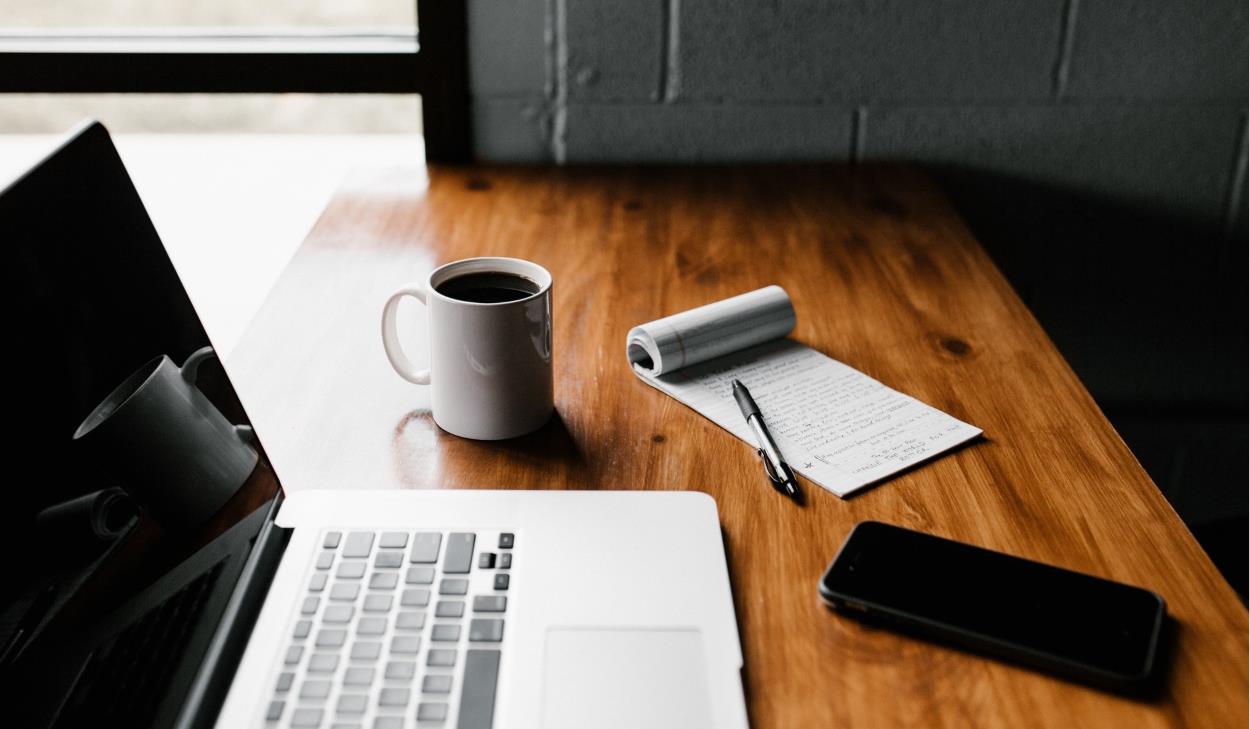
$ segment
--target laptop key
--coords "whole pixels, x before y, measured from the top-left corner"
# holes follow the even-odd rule
[[[367,567],[366,563],[361,560],[346,560],[341,562],[336,572],[337,579],[360,579],[365,574]]]
[[[479,569],[490,569],[495,567],[495,563],[496,555],[491,552],[483,552],[479,554],[478,565]]]
[[[285,702],[281,700],[273,700],[268,706],[266,713],[265,720],[271,722],[277,722],[281,717],[285,706]]]
[[[350,667],[344,672],[343,684],[349,686],[367,686],[371,685],[376,671],[370,667]]]
[[[503,635],[504,621],[500,619],[486,618],[475,618],[470,621],[469,641],[494,642],[501,642]]]
[[[353,644],[350,655],[352,660],[376,660],[380,655],[382,646],[380,642],[366,641],[364,642],[359,641]]]
[[[462,601],[452,600],[438,601],[435,612],[435,616],[442,618],[451,618],[463,616],[465,603]]]
[[[358,635],[381,635],[385,633],[387,622],[385,617],[364,617],[359,620],[356,627]]]
[[[467,652],[459,706],[458,729],[491,729],[500,659],[500,650],[472,649]]]
[[[418,652],[420,645],[420,638],[417,636],[396,636],[391,640],[390,651],[393,654],[405,654],[414,655]]]
[[[374,720],[373,729],[404,729],[404,718],[401,716],[379,716]]]
[[[277,692],[282,693],[289,691],[293,683],[294,677],[294,673],[288,672],[284,672],[279,675],[276,687]]]
[[[367,612],[388,612],[391,608],[393,597],[389,594],[370,594],[365,597],[363,605],[363,610]]]
[[[331,689],[331,683],[326,680],[306,680],[303,684],[299,695],[301,699],[322,699],[328,697]]]
[[[303,653],[303,646],[299,645],[293,645],[288,648],[284,662],[288,665],[293,665],[299,663]]]
[[[330,551],[324,551],[317,555],[316,564],[316,568],[319,570],[327,570],[332,566],[334,559],[334,552]]]
[[[375,568],[397,568],[401,566],[403,562],[403,553],[395,550],[379,551],[375,558],[374,564]]]
[[[443,572],[447,574],[464,574],[469,572],[472,562],[475,534],[471,533],[450,533],[448,537],[448,542],[443,564]]]
[[[498,540],[498,549],[511,549],[514,547],[515,537],[513,533],[501,533]]]
[[[337,712],[341,714],[362,714],[366,711],[368,702],[368,696],[363,694],[342,694],[339,698],[336,707]]]
[[[450,692],[453,684],[453,676],[444,674],[432,674],[424,677],[422,684],[422,691],[426,693],[441,693],[445,694]]]
[[[320,726],[323,716],[323,710],[318,708],[299,708],[294,711],[291,721],[291,727],[315,727]]]
[[[407,546],[408,536],[408,532],[385,532],[380,536],[379,545],[382,548],[401,549]]]
[[[324,589],[328,579],[328,575],[322,571],[314,574],[310,580],[309,587],[309,592],[320,592]]]
[[[347,536],[342,552],[344,557],[367,557],[370,555],[375,536],[373,532],[351,532]]]
[[[311,673],[333,673],[337,667],[339,660],[339,655],[330,653],[316,653],[310,659],[307,671]]]
[[[430,594],[429,589],[413,588],[411,589],[406,589],[402,592],[401,599],[401,605],[405,607],[423,607],[429,604]]]
[[[340,647],[345,643],[347,631],[343,629],[328,629],[324,628],[319,631],[316,640],[316,647],[321,648],[335,648]]]
[[[510,553],[504,553],[499,556],[498,565],[497,565],[499,569],[510,569],[512,565],[512,561],[513,555]]]
[[[307,615],[313,614],[317,611],[320,602],[320,598],[316,596],[308,596],[303,602],[301,608],[301,613]]]
[[[341,532],[333,531],[326,534],[323,541],[323,548],[328,549],[334,549],[338,547],[341,539]]]
[[[438,642],[453,642],[458,641],[461,629],[459,624],[438,624],[433,626],[430,640]]]
[[[410,562],[430,564],[437,562],[441,543],[442,534],[434,532],[418,532],[414,537],[412,550],[410,556]]]
[[[416,675],[416,665],[415,661],[391,661],[387,663],[384,675],[386,679],[403,680],[410,680]]]
[[[446,703],[421,703],[418,707],[417,718],[418,722],[435,721],[445,721],[448,707]]]
[[[310,633],[312,625],[312,620],[299,620],[296,624],[293,634],[293,638],[298,639],[306,638]]]
[[[375,573],[371,575],[369,583],[369,588],[375,590],[384,589],[388,590],[397,587],[399,574],[388,572],[386,573]]]
[[[418,630],[422,629],[425,623],[425,613],[412,611],[413,612],[400,612],[396,619],[395,626],[397,630]]]
[[[438,667],[451,667],[455,665],[456,659],[456,651],[452,649],[430,649],[427,654],[427,666]]]
[[[441,581],[439,591],[439,595],[463,595],[467,594],[468,588],[468,580],[461,578],[446,578]]]
[[[407,705],[410,699],[411,693],[410,689],[406,688],[388,687],[381,690],[379,695],[378,706],[389,706],[402,707]]]
[[[331,600],[340,601],[354,601],[359,593],[360,589],[359,584],[351,583],[336,582],[331,589],[329,596]]]
[[[495,590],[503,591],[508,589],[510,584],[510,575],[506,573],[495,574],[493,585]]]
[[[473,606],[474,612],[504,612],[506,609],[506,604],[507,600],[506,596],[483,595],[475,597]]]
[[[323,622],[328,623],[337,624],[350,622],[354,614],[354,607],[350,605],[328,605],[323,614]]]
[[[413,566],[408,569],[406,574],[405,581],[408,584],[431,584],[434,579],[435,571],[433,567]]]

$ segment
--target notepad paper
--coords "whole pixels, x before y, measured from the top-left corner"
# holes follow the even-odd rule
[[[754,438],[732,396],[731,380],[738,379],[749,388],[786,461],[797,473],[839,496],[845,496],[979,435],[981,430],[929,406],[811,348],[786,338],[795,325],[794,309],[782,288],[772,286],[633,328],[628,336],[627,355],[636,374],[644,381],[687,405],[755,448]]]

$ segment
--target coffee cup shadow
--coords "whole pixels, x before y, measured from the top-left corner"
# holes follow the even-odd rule
[[[580,474],[586,470],[588,463],[586,456],[558,409],[541,427],[527,434],[509,439],[486,441],[463,438],[440,429],[428,409],[409,411],[393,428],[392,449],[397,478],[405,484],[422,485],[428,483],[424,477],[430,467],[440,474],[448,464],[460,464],[483,460],[502,459],[527,466],[516,471],[536,480],[532,483],[445,483],[446,487],[473,487],[496,488],[537,487],[550,488],[552,483],[569,482],[567,478],[544,481],[544,475],[559,471],[563,474]]]

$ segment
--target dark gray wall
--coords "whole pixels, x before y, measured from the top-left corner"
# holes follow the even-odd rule
[[[1245,583],[1245,524],[1247,509],[1247,264],[1246,259],[1247,3],[1242,0],[612,0],[470,0],[470,47],[476,147],[482,158],[501,161],[630,162],[902,159],[921,162],[933,169],[972,227],[1174,504],[1198,531],[1231,520],[1240,524],[1241,581]]]
[[[1122,134],[1181,144],[1201,139],[1224,155],[1213,206],[1223,207],[1243,125],[1246,91],[1246,3],[1233,0],[776,0],[764,3],[715,0],[470,0],[471,65],[479,151],[491,159],[576,161],[826,159],[911,154],[909,132],[917,133],[915,154],[964,159],[971,149],[963,133],[976,132],[983,163],[1100,189],[1119,190],[1113,171],[1121,169],[1127,143],[1056,170],[1069,148],[1037,149],[1027,146],[1039,139],[1068,142],[1076,132],[1128,122]],[[1144,186],[1177,191],[1187,180],[1170,181],[1175,161],[1157,165],[1136,161],[1131,168]],[[1187,121],[1148,111],[1207,111]],[[997,150],[995,140],[1028,134],[1010,149]]]

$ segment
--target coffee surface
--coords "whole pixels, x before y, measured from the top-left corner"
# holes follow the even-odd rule
[[[477,303],[501,303],[521,300],[537,293],[540,287],[534,282],[526,278],[512,274],[496,272],[480,272],[467,274],[450,279],[437,286],[436,290],[444,296],[462,301]]]

